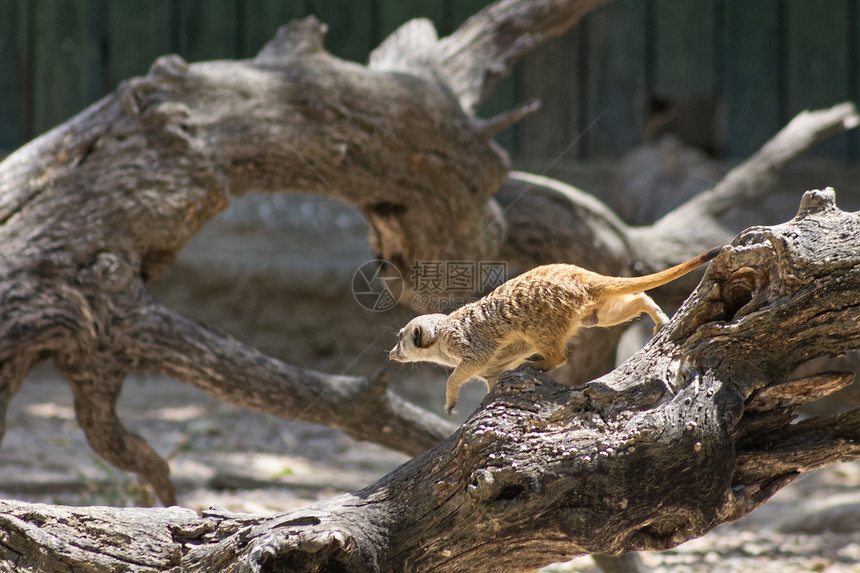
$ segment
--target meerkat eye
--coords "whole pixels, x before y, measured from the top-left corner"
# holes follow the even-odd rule
[[[422,330],[420,326],[416,326],[413,330],[412,337],[412,341],[415,347],[422,348]]]

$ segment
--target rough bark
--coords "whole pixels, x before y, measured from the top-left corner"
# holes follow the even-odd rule
[[[341,199],[359,207],[371,222],[373,243],[379,254],[406,268],[412,259],[492,258],[504,239],[504,217],[491,197],[507,175],[507,157],[492,141],[492,134],[535,108],[533,103],[491,120],[480,120],[468,111],[490,84],[527,50],[520,38],[530,34],[533,42],[560,32],[602,0],[514,1],[490,7],[441,43],[428,21],[416,21],[404,26],[375,51],[367,67],[336,59],[323,50],[324,26],[312,18],[287,24],[254,60],[187,64],[176,55],[157,59],[146,77],[131,79],[95,105],[11,155],[0,166],[0,414],[4,413],[28,370],[40,360],[52,359],[73,387],[76,416],[94,450],[113,465],[140,475],[166,504],[176,501],[166,463],[140,438],[128,432],[116,416],[115,404],[126,374],[143,369],[169,373],[231,402],[285,417],[318,421],[409,454],[420,453],[454,431],[452,424],[401,401],[384,387],[384,378],[332,376],[289,367],[204,326],[175,315],[152,300],[145,286],[170,266],[185,243],[236,196],[251,192],[310,191]]]
[[[584,553],[614,554],[639,550],[664,550],[750,512],[804,471],[860,457],[860,409],[830,418],[793,422],[793,409],[850,382],[850,375],[829,372],[799,380],[785,379],[794,368],[814,358],[860,348],[860,214],[838,211],[833,190],[806,192],[796,218],[780,226],[751,228],[738,235],[711,264],[700,285],[660,334],[625,364],[580,389],[563,386],[525,366],[504,376],[482,406],[454,435],[363,490],[280,515],[267,517],[233,514],[214,508],[200,516],[178,509],[130,510],[95,508],[61,508],[4,502],[0,541],[17,566],[57,572],[86,564],[90,571],[109,571],[122,564],[130,570],[235,571],[528,571]]]
[[[454,430],[452,424],[403,402],[385,388],[383,377],[334,376],[293,368],[161,307],[151,299],[145,284],[161,275],[189,239],[236,196],[251,192],[310,191],[347,201],[362,210],[371,225],[371,242],[378,254],[407,271],[415,260],[507,260],[517,269],[538,265],[549,257],[619,274],[642,272],[677,262],[706,241],[709,248],[729,235],[701,220],[690,225],[691,234],[678,244],[672,229],[627,229],[605,207],[550,182],[531,182],[528,194],[509,190],[493,196],[508,174],[507,156],[492,142],[492,135],[536,108],[531,102],[493,119],[479,119],[473,114],[499,76],[534,45],[561,32],[604,0],[506,0],[481,11],[448,38],[438,39],[428,21],[412,21],[384,41],[364,67],[334,58],[323,50],[324,27],[312,18],[286,25],[254,60],[207,62],[189,65],[174,55],[157,60],[146,77],[129,80],[97,104],[14,153],[0,165],[0,412],[4,413],[27,371],[39,360],[52,359],[72,385],[77,418],[95,452],[153,485],[163,503],[176,501],[166,464],[142,439],[125,430],[114,409],[124,377],[131,371],[151,370],[170,374],[224,399],[284,417],[317,421],[413,455],[429,448]],[[617,333],[597,331],[578,348],[573,361],[584,380],[606,371]],[[844,108],[830,124],[832,130],[845,128],[854,110]],[[547,203],[563,207],[556,222],[544,225]],[[535,240],[558,245],[558,236],[571,242],[536,253]]]

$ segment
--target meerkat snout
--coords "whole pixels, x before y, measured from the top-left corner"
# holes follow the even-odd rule
[[[417,362],[424,361],[435,362],[447,365],[449,362],[439,362],[433,348],[437,340],[438,324],[447,317],[442,314],[432,314],[416,317],[398,332],[398,341],[389,354],[389,360],[403,362]]]

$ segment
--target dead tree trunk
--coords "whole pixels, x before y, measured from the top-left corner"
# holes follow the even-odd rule
[[[140,438],[124,429],[114,409],[125,376],[132,371],[152,371],[175,376],[224,400],[280,416],[317,422],[413,455],[432,447],[455,429],[452,424],[404,402],[387,390],[383,379],[335,376],[293,368],[164,308],[151,298],[145,285],[168,269],[185,243],[235,196],[251,192],[314,191],[358,205],[370,220],[377,252],[401,264],[420,255],[444,258],[470,244],[476,259],[495,254],[504,238],[504,218],[491,196],[508,174],[506,155],[491,141],[494,133],[534,108],[531,104],[492,120],[478,120],[473,113],[500,74],[536,43],[562,31],[603,0],[516,1],[493,5],[449,37],[438,41],[429,22],[410,22],[375,51],[367,68],[339,60],[323,51],[324,26],[312,18],[286,26],[254,60],[187,64],[175,55],[159,59],[145,78],[136,78],[63,125],[28,144],[0,165],[0,436],[7,406],[35,362],[51,358],[72,386],[77,419],[94,451],[116,467],[137,473],[167,505],[176,502],[167,464]]]
[[[800,117],[732,177],[649,228],[630,229],[596,201],[559,183],[519,173],[494,197],[507,175],[507,156],[492,143],[492,135],[535,109],[533,102],[488,121],[475,116],[494,84],[524,52],[566,29],[603,0],[506,0],[482,11],[448,38],[438,39],[428,22],[411,22],[382,43],[365,68],[333,58],[322,47],[323,27],[312,18],[287,27],[252,61],[187,64],[177,57],[161,58],[145,78],[131,80],[99,103],[0,163],[0,419],[31,366],[52,358],[73,387],[76,415],[93,448],[108,461],[152,484],[163,503],[175,501],[167,465],[144,441],[123,428],[114,407],[126,374],[146,369],[174,376],[225,400],[284,417],[315,421],[405,452],[419,454],[453,432],[454,427],[389,393],[381,376],[366,378],[332,376],[291,367],[178,315],[151,299],[145,284],[162,274],[188,239],[238,195],[250,192],[314,191],[360,207],[372,226],[371,242],[379,255],[407,270],[413,260],[447,259],[505,260],[518,271],[546,262],[568,261],[616,275],[660,269],[731,237],[716,221],[722,209],[764,189],[762,177],[819,138],[857,122],[851,106]],[[640,499],[629,482],[595,479],[593,470],[617,477],[648,470],[678,443],[654,435],[659,428],[670,438],[678,429],[660,422],[688,420],[665,404],[675,404],[688,370],[670,385],[665,362],[683,356],[717,387],[743,388],[729,370],[703,370],[702,356],[665,334],[630,374],[614,374],[582,391],[564,389],[524,371],[514,376],[459,433],[365,491],[274,520],[212,513],[202,519],[182,510],[63,510],[6,502],[0,540],[10,563],[47,571],[88,563],[94,570],[141,569],[225,570],[274,566],[356,570],[477,570],[505,554],[519,570],[586,551],[605,553],[666,546],[745,513],[798,471],[855,453],[832,445],[834,431],[853,431],[850,417],[785,434],[779,477],[760,468],[755,431],[785,426],[792,395],[836,385],[831,376],[764,393],[762,410],[777,409],[774,416],[728,411],[718,424],[704,428],[692,452],[713,453],[731,425],[742,485],[764,492],[745,505],[734,499],[715,501],[734,459],[692,455],[692,475],[723,476],[706,496],[690,484],[647,490]],[[618,333],[593,331],[573,355],[581,382],[605,371]],[[767,286],[746,270],[727,267],[738,279],[704,306],[737,309],[747,289]],[[717,347],[706,356],[730,358],[747,347]],[[689,398],[722,414],[726,409],[693,392]],[[522,542],[489,555],[505,536]],[[685,287],[678,283],[664,295],[680,302]],[[419,506],[434,516],[418,523]]]
[[[777,153],[753,157],[753,175],[731,180],[685,208],[696,220],[667,216],[669,223],[642,229],[629,228],[597,201],[555,182],[518,174],[510,187],[493,196],[508,174],[507,157],[492,141],[492,135],[535,109],[533,103],[486,121],[474,115],[498,78],[522,55],[547,38],[559,34],[604,0],[507,0],[484,9],[448,38],[438,39],[428,21],[411,21],[374,51],[367,67],[338,60],[322,50],[324,27],[312,18],[285,26],[254,60],[187,64],[175,55],[159,59],[146,77],[127,81],[115,92],[65,124],[26,145],[0,165],[0,435],[7,407],[29,369],[39,360],[52,359],[72,385],[77,418],[95,452],[116,467],[137,473],[167,505],[176,502],[167,464],[141,439],[124,429],[114,410],[124,377],[132,371],[152,371],[176,377],[226,401],[280,416],[317,422],[413,455],[432,447],[455,429],[450,423],[406,403],[387,390],[381,376],[370,378],[333,376],[292,367],[166,309],[151,298],[145,284],[162,274],[190,238],[234,197],[248,192],[311,191],[346,201],[360,208],[371,224],[371,241],[377,253],[407,271],[412,261],[447,259],[505,260],[520,271],[544,262],[570,261],[604,272],[627,274],[661,268],[730,237],[715,221],[720,207],[761,190],[761,176],[826,133],[845,128],[857,115],[847,106],[807,117],[800,138],[785,138]],[[573,359],[581,382],[608,370],[618,331],[595,331],[580,343]],[[682,290],[669,290],[670,296],[680,302]]]
[[[620,367],[580,389],[560,385],[526,367],[505,375],[480,408],[455,434],[364,490],[273,517],[239,515],[213,509],[201,516],[179,509],[56,508],[10,502],[0,504],[0,543],[17,567],[59,572],[85,565],[89,571],[137,570],[176,571],[528,571],[581,554],[667,549],[747,514],[803,472],[834,462],[860,458],[860,409],[834,417],[792,423],[794,408],[850,383],[851,375],[829,372],[798,380],[785,379],[795,367],[815,357],[842,353],[860,347],[860,214],[838,211],[833,190],[806,192],[796,218],[782,225],[746,229],[712,262],[702,282],[664,330],[649,345]]]

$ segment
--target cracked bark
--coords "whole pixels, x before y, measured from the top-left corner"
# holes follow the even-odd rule
[[[323,50],[324,26],[312,18],[287,24],[254,60],[207,62],[189,65],[175,55],[157,59],[146,77],[133,79],[71,120],[23,147],[0,164],[0,277],[0,413],[4,413],[30,366],[51,358],[72,386],[78,420],[95,452],[119,468],[135,472],[152,486],[164,504],[176,502],[165,462],[141,439],[124,429],[113,406],[125,375],[143,369],[167,373],[228,401],[281,416],[316,421],[415,456],[453,432],[454,425],[403,401],[386,389],[383,375],[368,378],[336,376],[298,369],[271,359],[225,335],[177,315],[153,302],[146,286],[170,266],[185,243],[233,197],[252,192],[311,191],[346,201],[360,208],[372,225],[371,241],[379,254],[403,266],[417,258],[449,258],[470,245],[469,257],[486,258],[498,251],[506,225],[492,196],[507,174],[507,156],[490,140],[494,131],[534,109],[533,103],[489,121],[476,119],[463,102],[479,103],[492,71],[506,70],[525,49],[517,43],[519,22],[529,22],[536,39],[561,32],[551,13],[572,23],[599,0],[561,2],[505,2],[486,10],[442,42],[427,21],[410,22],[379,46],[366,67],[336,59]]]
[[[700,285],[659,335],[626,363],[579,389],[561,385],[525,366],[504,375],[482,405],[456,433],[363,490],[275,516],[232,514],[214,507],[200,516],[178,509],[59,508],[2,501],[0,543],[20,568],[43,565],[48,572],[87,563],[91,571],[109,571],[122,564],[139,571],[144,553],[150,569],[193,571],[529,571],[585,553],[615,554],[640,550],[665,550],[747,514],[803,472],[836,462],[860,459],[860,409],[824,419],[793,420],[793,409],[850,383],[851,374],[827,372],[797,380],[786,380],[792,369],[816,357],[843,353],[860,347],[860,214],[838,210],[833,190],[806,192],[796,218],[782,225],[746,229],[712,261]],[[127,532],[134,539],[105,533]]]
[[[168,269],[185,243],[234,197],[251,192],[312,191],[358,206],[371,224],[371,243],[378,255],[407,270],[415,260],[506,260],[512,269],[523,270],[545,262],[569,261],[610,274],[639,274],[671,265],[732,236],[716,221],[721,209],[765,190],[762,177],[825,135],[857,124],[851,105],[811,114],[804,125],[749,160],[753,167],[648,228],[629,228],[597,201],[564,184],[526,174],[508,175],[508,159],[490,137],[537,108],[532,101],[496,118],[478,119],[474,112],[513,63],[541,41],[558,34],[604,0],[507,0],[484,9],[449,37],[440,39],[427,21],[410,22],[381,44],[365,67],[336,59],[323,50],[323,26],[312,18],[286,25],[254,60],[186,63],[174,55],[158,59],[146,77],[125,81],[115,92],[63,125],[28,144],[0,164],[0,380],[0,414],[4,413],[28,370],[39,361],[51,358],[73,386],[76,415],[94,450],[115,466],[138,473],[168,505],[176,500],[165,462],[141,439],[125,430],[113,407],[125,375],[146,369],[168,374],[233,403],[281,416],[314,421],[413,455],[434,446],[455,430],[451,424],[400,400],[385,387],[384,377],[340,377],[291,367],[214,330],[192,322],[153,301],[145,285]],[[582,383],[609,370],[619,330],[592,330],[578,342],[571,363],[578,371],[569,381]],[[662,303],[679,302],[692,286],[679,281],[655,297]],[[678,214],[695,210],[694,221]]]

